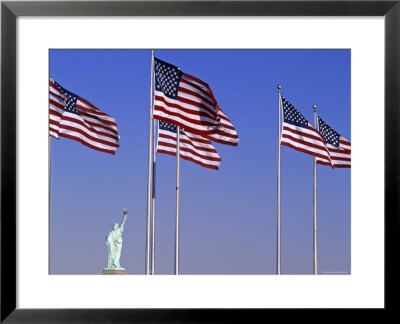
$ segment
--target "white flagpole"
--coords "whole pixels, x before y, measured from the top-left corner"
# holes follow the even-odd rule
[[[49,221],[51,218],[50,219],[51,205],[51,164],[52,144],[51,137],[52,136],[48,135],[49,138],[48,143],[48,147],[49,151],[48,156],[48,178],[48,188],[49,192],[48,193],[49,203],[48,207],[49,217]],[[50,272],[50,262],[48,268],[49,274]],[[50,248],[49,246],[49,251],[48,251],[50,254]]]
[[[280,275],[281,271],[281,239],[280,208],[280,157],[281,147],[280,143],[281,139],[281,90],[282,86],[278,84],[278,158],[277,181],[277,274]]]
[[[51,166],[52,148],[52,142],[50,134],[48,134],[48,169],[49,167],[48,174],[48,183],[49,195],[48,193],[49,201],[49,218],[50,216],[50,207],[51,189]],[[50,80],[53,80],[52,77],[53,76],[50,76]],[[50,125],[49,123],[48,129],[50,129]]]
[[[176,144],[176,211],[175,244],[175,272],[174,270],[175,275],[179,275],[179,214],[180,192],[180,128],[181,127],[177,126],[176,131],[177,131]]]
[[[152,131],[153,109],[153,104],[152,100],[153,96],[153,67],[154,57],[153,50],[151,50],[151,65],[150,88],[150,98],[149,121],[149,136],[148,159],[148,178],[147,201],[147,207],[146,230],[146,250],[145,271],[146,275],[149,275],[150,269],[150,234],[151,210],[152,196],[151,198],[152,190],[151,191],[152,183]]]
[[[180,195],[180,128],[181,127],[177,126],[176,131],[177,132],[176,139],[176,207],[175,234],[175,261],[174,274],[177,275],[179,274],[179,227]],[[177,68],[180,70],[180,67]]]
[[[48,206],[49,220],[52,218],[50,218],[51,206],[51,167],[52,147],[52,142],[50,134],[48,134],[48,178],[48,190],[49,190],[48,194],[49,204]],[[50,262],[48,268],[49,274],[50,272]],[[48,247],[49,250],[48,251],[50,256],[50,247]],[[50,128],[50,123],[48,126],[48,131]],[[52,80],[52,76],[50,76],[50,80]]]
[[[153,119],[153,161],[152,186],[153,184],[152,193],[152,242],[151,247],[152,245],[152,249],[151,256],[152,254],[151,267],[151,274],[154,275],[155,273],[155,210],[156,194],[155,189],[156,191],[156,136],[157,120]]]
[[[48,176],[49,198],[49,210],[50,208],[50,203],[51,185],[51,166],[52,148],[52,144],[51,137],[52,136],[48,135],[49,139],[48,140],[48,148],[49,152],[48,155],[48,159],[49,171]]]
[[[317,197],[316,190],[317,192],[316,173],[316,158],[314,155],[314,161],[313,170],[314,178],[313,199],[313,231],[314,235],[313,239],[314,243],[313,242],[314,260],[314,275],[318,275],[317,251]],[[314,114],[314,125],[317,130],[317,111],[316,113],[317,106],[313,104]]]

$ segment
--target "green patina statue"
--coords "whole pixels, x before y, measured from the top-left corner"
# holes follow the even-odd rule
[[[113,224],[113,229],[106,238],[106,244],[108,247],[108,264],[106,270],[125,270],[120,265],[120,259],[122,247],[122,233],[124,229],[124,225],[128,212],[124,207],[123,212],[124,216],[121,225],[117,223]]]

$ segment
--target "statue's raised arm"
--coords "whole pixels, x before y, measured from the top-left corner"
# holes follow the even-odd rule
[[[123,231],[123,227],[127,217],[127,213],[128,213],[126,208],[123,209],[123,215],[124,213],[123,219],[120,226],[121,230],[121,232]]]

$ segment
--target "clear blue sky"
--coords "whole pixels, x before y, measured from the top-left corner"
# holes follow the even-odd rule
[[[180,274],[276,274],[277,120],[277,84],[283,84],[282,93],[309,121],[313,123],[313,105],[317,104],[320,117],[351,142],[351,54],[350,50],[155,50],[155,56],[176,66],[208,83],[220,105],[236,128],[240,139],[238,147],[214,144],[222,160],[218,172],[181,159]],[[49,50],[49,74],[65,88],[86,99],[117,120],[120,137],[120,147],[114,156],[96,151],[66,138],[52,139],[50,237],[50,274],[101,274],[107,263],[107,250],[105,238],[114,223],[122,221],[122,208],[127,208],[129,212],[124,231],[121,264],[129,274],[145,274],[148,132],[150,67],[150,50]],[[281,270],[282,274],[313,274],[313,157],[283,146],[281,152]],[[318,242],[319,273],[351,273],[350,169],[333,169],[318,165],[317,170]],[[157,153],[156,252],[156,274],[174,274],[175,209],[175,157]]]

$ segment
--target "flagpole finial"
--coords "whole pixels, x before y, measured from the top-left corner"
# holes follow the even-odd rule
[[[282,85],[279,84],[277,87],[279,90],[282,88]]]
[[[313,105],[313,109],[316,110],[317,109],[317,105]]]

